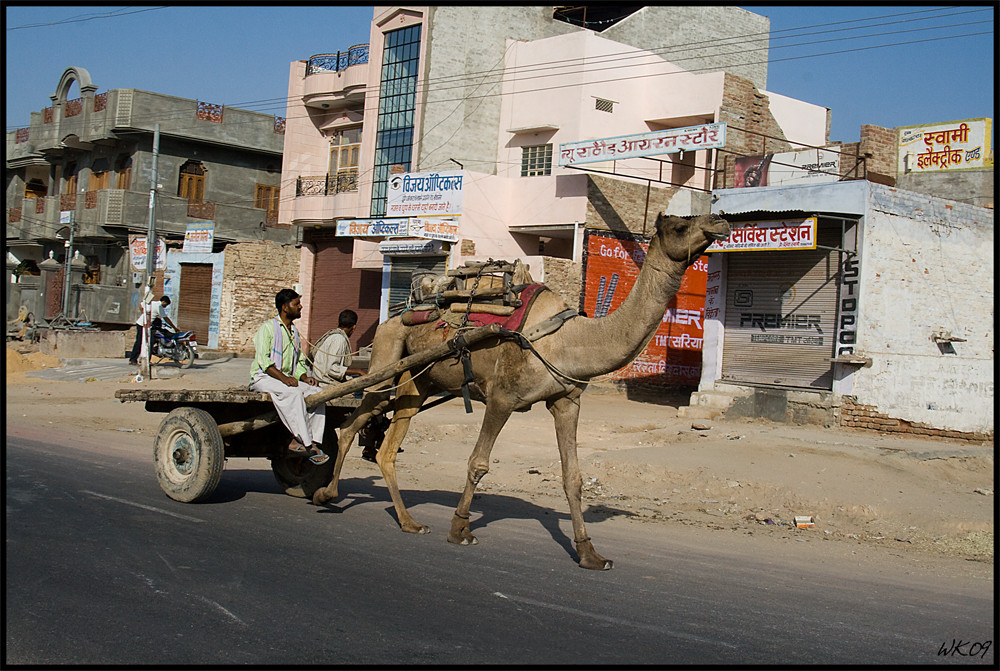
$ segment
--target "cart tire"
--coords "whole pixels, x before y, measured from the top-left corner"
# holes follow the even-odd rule
[[[209,496],[220,482],[225,460],[223,440],[216,423],[210,414],[202,409],[190,407],[179,407],[170,412],[161,423],[154,441],[154,461],[157,478],[161,488],[169,497],[177,501],[188,503],[199,501]]]
[[[275,478],[286,494],[294,497],[311,499],[316,490],[326,486],[331,482],[335,465],[335,459],[331,458],[325,463],[321,465],[315,465],[306,457],[298,456],[287,453],[280,456],[275,456],[270,458],[272,470]]]
[[[177,361],[181,368],[186,369],[190,367],[194,361],[195,355],[193,351],[189,345],[185,343],[181,346],[180,357]]]

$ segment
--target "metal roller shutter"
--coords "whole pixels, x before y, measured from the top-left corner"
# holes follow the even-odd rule
[[[177,319],[176,324],[180,328],[193,331],[196,342],[203,346],[208,343],[208,338],[210,318],[213,264],[200,264],[180,263],[181,272],[177,302]]]
[[[767,384],[828,390],[832,388],[832,358],[835,344],[835,327],[838,286],[837,278],[839,253],[825,249],[810,250],[745,252],[729,252],[726,288],[726,309],[722,377],[726,381]],[[817,237],[819,246],[840,247],[840,229],[824,228],[821,222]]]
[[[389,294],[389,304],[390,308],[396,304],[405,302],[410,293],[412,273],[416,270],[425,270],[437,274],[444,274],[447,267],[447,256],[429,256],[425,257],[392,257],[390,271]]]
[[[354,242],[352,238],[335,238],[331,239],[315,239],[314,243],[316,251],[309,318],[309,332],[313,341],[317,341],[326,332],[337,327],[340,312],[345,309],[354,310],[358,315],[358,324],[352,339],[354,347],[360,347],[371,343],[379,320],[379,305],[381,294],[381,270],[356,269],[352,267],[353,249]]]

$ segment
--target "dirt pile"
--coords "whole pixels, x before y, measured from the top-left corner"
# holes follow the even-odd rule
[[[64,364],[56,357],[36,351],[28,354],[22,354],[10,348],[6,348],[6,377],[8,382],[22,378],[24,373],[42,369],[59,367]]]

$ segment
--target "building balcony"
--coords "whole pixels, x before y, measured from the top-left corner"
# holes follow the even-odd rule
[[[345,107],[363,103],[368,77],[368,44],[351,47],[348,51],[334,54],[320,54],[311,57],[307,63],[302,100],[306,106],[325,110],[337,110]]]
[[[301,176],[296,179],[296,197],[290,201],[289,219],[293,225],[315,225],[334,220],[338,218],[359,216],[359,209],[361,202],[358,187],[358,171],[346,171],[335,175]]]

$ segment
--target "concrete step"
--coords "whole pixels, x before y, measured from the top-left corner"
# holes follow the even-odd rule
[[[690,404],[691,407],[700,407],[710,409],[721,413],[731,406],[735,397],[732,393],[710,390],[700,391],[692,393]]]
[[[721,410],[714,409],[704,406],[693,406],[682,406],[678,408],[677,416],[680,418],[695,419],[715,419],[719,417],[723,414]]]

